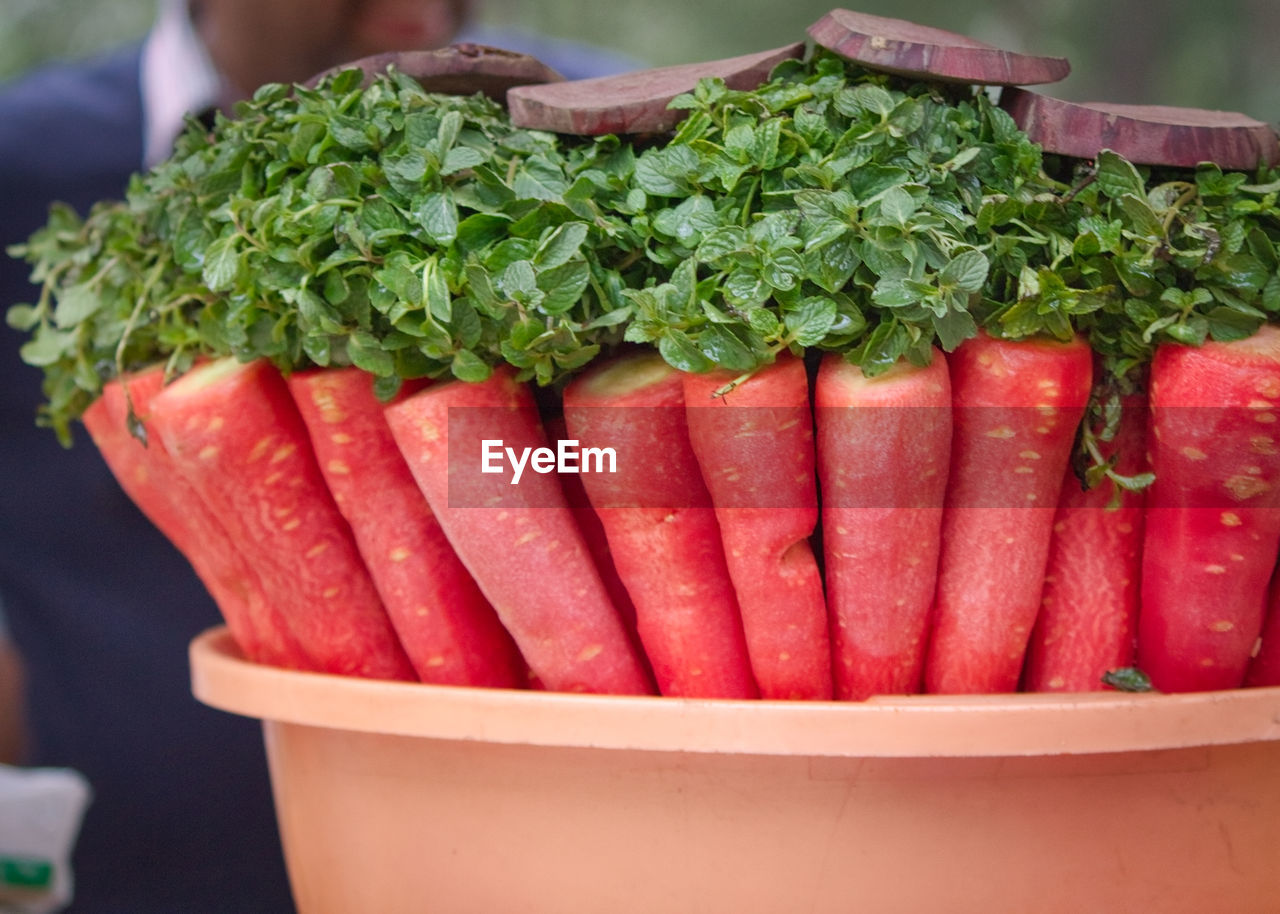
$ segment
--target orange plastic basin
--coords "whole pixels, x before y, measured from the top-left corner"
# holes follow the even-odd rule
[[[262,667],[244,660],[225,629],[213,629],[191,644],[193,693],[209,706],[261,719],[284,849],[300,914],[508,914],[736,914],[1084,912],[1102,909],[1243,914],[1280,911],[1280,688],[1182,695],[895,696],[857,704],[756,702],[586,696],[389,683]]]

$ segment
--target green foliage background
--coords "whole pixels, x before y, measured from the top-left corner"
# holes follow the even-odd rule
[[[1074,74],[1051,90],[1062,97],[1209,107],[1240,111],[1269,122],[1280,122],[1280,80],[1276,74],[1275,47],[1280,35],[1280,2],[1273,0],[983,0],[863,0],[850,7],[954,30],[1012,49],[1070,58]],[[804,28],[832,7],[830,0],[647,0],[625,3],[615,0],[480,0],[480,18],[487,23],[511,25],[618,49],[657,66],[759,51],[803,38]],[[0,0],[0,79],[8,78],[49,58],[83,55],[143,33],[153,14],[156,0]]]

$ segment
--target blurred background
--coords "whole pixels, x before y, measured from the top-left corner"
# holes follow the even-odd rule
[[[1197,106],[1239,111],[1273,124],[1280,120],[1280,83],[1274,63],[1280,35],[1280,0],[999,0],[861,0],[848,8],[906,19],[959,32],[1013,50],[1070,58],[1074,73],[1050,91],[1068,99]],[[627,3],[616,0],[481,0],[480,17],[484,24],[512,26],[613,48],[653,66],[712,59],[776,47],[804,38],[804,28],[833,7],[832,0],[651,0]],[[154,13],[155,0],[0,0],[0,82],[50,58],[86,55],[144,33]]]

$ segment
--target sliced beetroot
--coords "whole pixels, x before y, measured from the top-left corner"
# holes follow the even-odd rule
[[[375,75],[393,67],[419,81],[427,91],[453,95],[469,95],[480,92],[500,102],[505,102],[508,90],[516,86],[563,81],[563,76],[533,56],[479,44],[461,43],[438,49],[389,52],[362,58],[322,72],[306,83],[312,88],[323,78],[353,67],[365,71],[367,83]]]
[[[1280,161],[1280,142],[1273,127],[1240,113],[1196,108],[1092,102],[1071,102],[1027,90],[1011,89],[1002,94],[1001,104],[1027,134],[1047,152],[1090,160],[1101,150],[1110,149],[1136,164],[1193,167],[1202,162],[1213,162],[1225,169],[1253,169],[1262,164],[1273,165]]]
[[[701,78],[720,77],[731,89],[744,90],[755,88],[766,80],[774,67],[785,60],[802,57],[804,48],[803,42],[780,48],[721,60],[651,69],[588,79],[518,87],[509,92],[508,103],[512,121],[516,126],[578,135],[643,134],[670,131],[687,113],[667,107],[676,96],[693,90]]]
[[[1033,56],[1001,49],[959,34],[898,19],[836,8],[809,27],[808,34],[818,44],[870,69],[921,79],[984,85],[1026,85],[1056,82],[1066,77],[1070,71],[1069,62],[1063,58]]]

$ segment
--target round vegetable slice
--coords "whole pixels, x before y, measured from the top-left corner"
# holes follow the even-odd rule
[[[1085,159],[1094,158],[1102,149],[1109,149],[1138,164],[1183,167],[1193,167],[1202,162],[1213,162],[1226,169],[1253,169],[1262,164],[1273,165],[1280,161],[1280,142],[1273,127],[1240,113],[1187,107],[1121,104],[1101,102],[1071,102],[1028,90],[1015,88],[1002,93],[1001,103],[1018,125],[1047,152]]]
[[[437,49],[388,52],[359,59],[317,74],[305,84],[313,88],[321,79],[346,69],[359,68],[366,73],[366,86],[375,75],[393,67],[419,81],[427,91],[453,95],[470,95],[479,91],[499,102],[505,102],[508,90],[521,85],[563,81],[563,77],[556,71],[536,58],[525,54],[473,43],[461,43]]]
[[[590,136],[613,134],[644,134],[670,131],[686,115],[685,111],[667,107],[676,96],[693,90],[701,78],[720,77],[729,88],[739,90],[753,89],[767,79],[773,68],[784,60],[802,57],[804,43],[796,43],[781,48],[713,61],[642,70],[595,78],[519,87],[511,91],[508,101],[512,122],[519,127]]]
[[[835,8],[809,27],[808,34],[817,44],[871,69],[929,80],[985,85],[1026,85],[1056,82],[1066,77],[1071,69],[1066,58],[1035,56],[1005,50],[956,33],[903,20]]]

